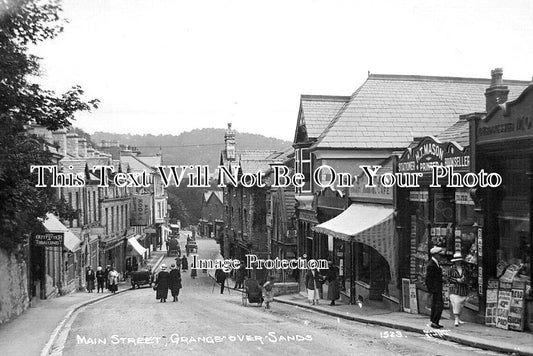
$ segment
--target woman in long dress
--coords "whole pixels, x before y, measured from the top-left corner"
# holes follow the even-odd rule
[[[113,266],[109,272],[108,277],[109,284],[108,287],[110,291],[114,294],[118,291],[118,283],[119,275],[115,268]]]
[[[332,262],[329,262],[329,268],[326,277],[326,281],[328,282],[328,286],[327,299],[331,301],[329,305],[333,306],[335,305],[335,301],[340,298],[340,292],[338,276],[339,277],[338,267],[334,266]]]
[[[169,274],[166,270],[167,268],[165,264],[161,264],[161,270],[157,275],[155,287],[156,291],[156,299],[159,299],[161,303],[162,302],[166,302],[167,296],[168,298],[169,282]]]
[[[468,289],[466,272],[463,263],[463,259],[460,252],[456,252],[451,260],[454,264],[450,270],[449,275],[449,280],[450,284],[449,291],[449,297],[455,319],[454,325],[457,326],[465,323],[460,320],[460,315],[468,294]]]
[[[308,294],[308,297],[309,303],[313,305],[318,304],[319,298],[319,290],[318,290],[320,282],[320,277],[318,271],[315,269],[311,269],[307,271],[305,282]]]

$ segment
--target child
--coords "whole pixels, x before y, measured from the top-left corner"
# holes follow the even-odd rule
[[[272,302],[273,301],[274,293],[273,289],[274,285],[274,280],[275,280],[274,276],[270,276],[268,281],[263,285],[264,291],[264,299],[266,303],[265,309],[270,309],[270,302]]]

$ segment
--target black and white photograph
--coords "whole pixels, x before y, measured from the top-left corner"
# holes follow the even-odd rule
[[[0,356],[206,355],[533,355],[532,244],[533,240],[533,3],[529,0],[271,0],[0,0]]]

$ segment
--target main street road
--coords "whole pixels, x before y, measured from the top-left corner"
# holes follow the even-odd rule
[[[161,303],[155,299],[155,292],[150,288],[132,290],[101,301],[79,310],[64,327],[56,344],[56,354],[73,355],[132,355],[187,354],[208,355],[229,354],[233,355],[268,354],[291,355],[325,355],[329,354],[342,355],[453,355],[494,354],[421,335],[339,319],[297,307],[276,303],[267,311],[261,307],[241,305],[241,294],[233,290],[229,293],[220,294],[219,288],[215,287],[213,292],[213,279],[200,271],[197,279],[190,279],[190,269],[188,274],[183,274],[183,285],[178,302],[174,303],[170,296],[166,303]],[[219,247],[211,240],[199,240],[199,253],[201,258],[211,258]],[[381,338],[384,331],[392,333],[395,337]],[[165,258],[164,263],[171,265],[173,258]]]

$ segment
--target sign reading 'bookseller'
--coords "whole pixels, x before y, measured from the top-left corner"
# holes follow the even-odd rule
[[[55,247],[62,247],[63,245],[64,234],[62,233],[47,233],[43,234],[35,235],[35,240],[34,238],[35,244],[36,246]]]

